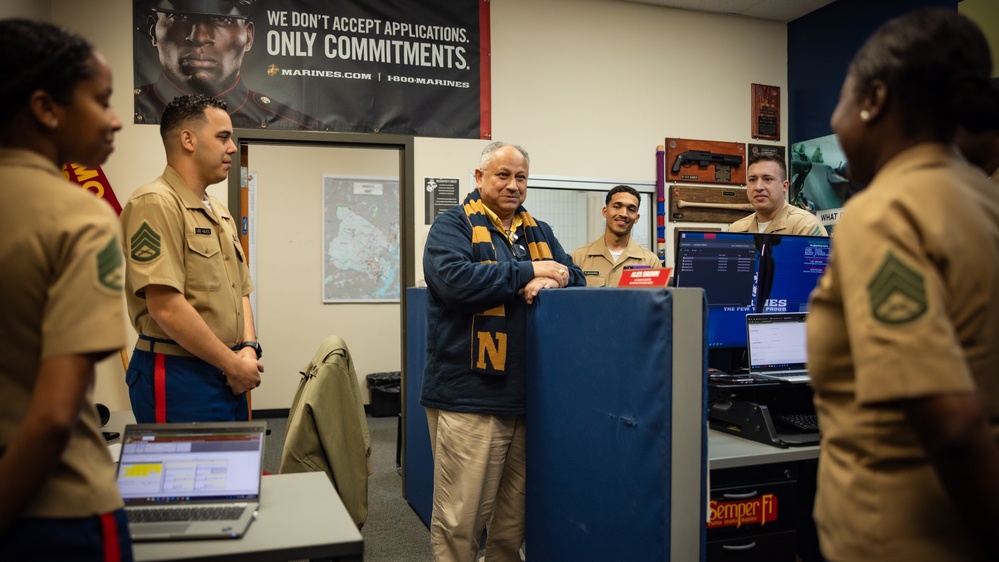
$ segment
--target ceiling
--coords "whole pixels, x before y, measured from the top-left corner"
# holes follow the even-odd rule
[[[814,11],[834,1],[835,0],[625,0],[630,2],[697,11],[737,15],[760,19],[788,22]]]

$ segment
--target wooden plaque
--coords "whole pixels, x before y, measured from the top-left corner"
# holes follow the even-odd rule
[[[770,86],[758,84],[751,84],[752,110],[752,119],[751,126],[753,138],[772,140],[780,140],[780,88],[776,86]]]
[[[772,145],[754,144],[750,143],[748,146],[747,159],[751,160],[757,157],[761,154],[767,153],[779,155],[785,162],[788,167],[791,167],[787,160],[786,149],[783,145]]]
[[[717,187],[674,185],[668,186],[670,205],[669,218],[670,222],[701,222],[730,223],[742,218],[754,212],[753,208],[747,199],[746,189],[742,187]]]
[[[745,145],[733,142],[696,140],[675,138],[666,138],[666,155],[665,168],[667,181],[744,185],[746,181],[746,168]]]

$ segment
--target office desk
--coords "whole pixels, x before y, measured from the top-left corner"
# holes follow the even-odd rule
[[[706,559],[710,562],[743,560],[792,561],[812,562],[822,560],[814,524],[811,515],[814,501],[816,472],[820,446],[780,448],[714,430],[708,430],[708,457],[711,499],[721,505],[734,502],[761,509],[763,504],[756,504],[761,497],[776,498],[769,503],[775,508],[764,525],[759,522],[733,526],[709,527]]]
[[[133,543],[135,561],[160,561],[193,560],[206,561],[275,562],[313,558],[331,559],[343,562],[363,560],[363,539],[324,472],[269,475],[263,477],[259,513],[244,537],[239,539],[154,542]]]
[[[712,429],[708,433],[708,454],[709,470],[741,467],[792,461],[817,459],[819,454],[819,445],[783,448],[775,447]]]
[[[245,536],[239,539],[144,542],[133,543],[134,558],[137,562],[191,560],[205,561],[280,562],[305,559],[330,559],[342,562],[362,561],[363,549],[363,538],[324,472],[269,475],[262,477],[261,499],[257,518],[250,526]],[[112,416],[104,430],[122,432],[125,425],[135,421],[130,412],[112,412]],[[112,442],[120,443],[120,438]]]

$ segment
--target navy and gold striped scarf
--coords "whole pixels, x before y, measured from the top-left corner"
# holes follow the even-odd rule
[[[471,343],[471,371],[479,373],[497,375],[505,375],[507,351],[507,327],[504,304],[490,309],[476,312],[472,318]],[[464,200],[463,209],[472,229],[472,236],[471,240],[473,257],[481,263],[497,263],[497,256],[490,232],[491,220],[481,199],[479,190],[475,189]],[[517,216],[521,219],[528,250],[532,261],[549,260],[553,259],[552,253],[541,229],[523,206],[517,209]]]

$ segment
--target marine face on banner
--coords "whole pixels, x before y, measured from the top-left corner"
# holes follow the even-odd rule
[[[210,2],[209,13],[199,13],[193,10],[206,7],[201,3],[178,0],[165,0],[153,8],[154,14],[150,19],[149,35],[153,46],[157,49],[161,67],[171,82],[191,92],[215,95],[227,88],[237,79],[245,53],[252,48],[254,41],[254,24],[246,19],[245,13],[233,7],[233,2]]]

